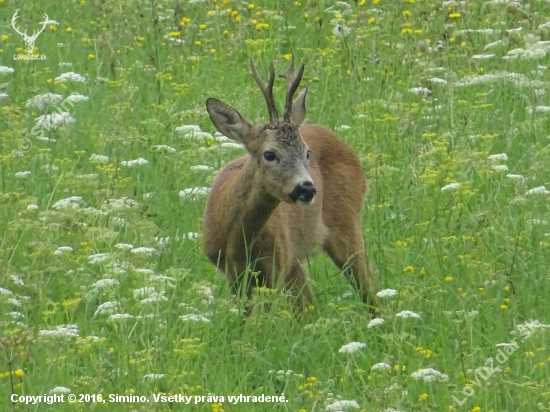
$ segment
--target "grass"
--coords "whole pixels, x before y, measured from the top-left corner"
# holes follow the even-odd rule
[[[480,2],[452,5],[419,0],[366,2],[278,1],[249,4],[234,0],[204,2],[171,1],[69,2],[0,0],[0,97],[0,231],[0,331],[3,361],[0,367],[0,405],[2,410],[77,410],[318,411],[329,410],[397,411],[495,411],[550,410],[549,283],[549,197],[541,187],[550,183],[547,46],[536,41],[550,39],[546,2],[516,3]],[[201,253],[200,234],[205,195],[179,195],[184,189],[208,187],[221,166],[244,152],[240,148],[223,147],[214,137],[175,131],[182,125],[199,125],[204,132],[215,133],[204,106],[206,97],[220,98],[252,121],[265,121],[267,113],[262,96],[247,69],[252,56],[265,77],[270,60],[283,72],[291,54],[307,62],[303,83],[309,86],[307,121],[335,129],[359,154],[370,186],[363,217],[364,237],[381,286],[398,291],[395,296],[383,298],[382,324],[368,328],[371,316],[327,257],[320,256],[309,264],[316,300],[303,320],[295,319],[288,299],[265,290],[256,299],[273,302],[270,313],[255,312],[244,324],[224,279]],[[73,92],[90,98],[68,107],[74,122],[50,130],[34,129],[39,116],[55,112],[59,101],[42,108],[25,106],[28,100],[45,92],[67,97]],[[74,394],[102,394],[105,402],[24,405],[10,402],[11,394],[35,396],[67,388]],[[13,55],[25,53],[23,39],[9,27],[10,17],[19,8],[19,29],[33,31],[44,12],[53,20],[37,38],[34,52],[47,60],[15,61]],[[283,393],[287,403],[230,403],[228,395],[279,396]],[[153,402],[153,394],[193,396],[192,404]],[[146,396],[150,403],[111,402],[108,394]],[[414,373],[428,367],[446,375],[428,383]],[[55,80],[66,71],[86,77],[85,82]],[[353,353],[338,352],[351,341],[361,343]],[[283,101],[284,81],[275,84],[279,105]],[[396,314],[409,309],[421,317],[401,318]],[[360,409],[351,404],[331,407],[338,400],[356,401]],[[141,158],[148,162],[127,167],[123,162]],[[45,141],[31,130],[44,130]]]

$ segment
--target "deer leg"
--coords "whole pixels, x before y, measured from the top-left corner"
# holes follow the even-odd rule
[[[303,311],[305,310],[308,304],[312,302],[313,296],[307,282],[307,276],[306,272],[300,263],[296,262],[292,267],[288,273],[281,288],[286,288],[292,290],[294,295],[296,296],[296,302],[299,309]]]
[[[372,268],[367,264],[366,259],[364,243],[359,225],[354,225],[343,230],[336,228],[331,228],[325,246],[325,250],[336,265],[352,282],[355,287],[361,292],[363,302],[375,306],[379,306],[376,295],[378,288]]]

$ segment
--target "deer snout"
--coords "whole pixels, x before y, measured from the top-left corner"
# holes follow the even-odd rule
[[[295,186],[293,190],[288,196],[294,201],[300,201],[304,203],[311,203],[316,193],[316,190],[311,181],[306,181],[300,183]]]

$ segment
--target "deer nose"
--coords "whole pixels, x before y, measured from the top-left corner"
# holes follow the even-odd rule
[[[305,203],[310,203],[313,198],[316,194],[316,190],[312,182],[308,181],[304,181],[296,185],[292,192],[289,196],[294,201],[298,200]]]

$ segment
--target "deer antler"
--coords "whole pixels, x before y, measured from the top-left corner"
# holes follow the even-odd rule
[[[250,63],[252,74],[255,80],[262,92],[267,103],[270,120],[270,126],[275,127],[278,123],[278,112],[275,103],[273,95],[273,88],[275,76],[275,71],[274,67],[273,62],[271,62],[270,69],[270,75],[269,80],[267,86],[260,77],[258,73],[254,64],[253,60],[251,58]]]
[[[12,18],[12,19],[11,23],[13,28],[16,32],[22,36],[27,36],[26,31],[23,33],[19,31],[15,25],[16,23],[17,18],[20,16],[18,16],[19,8],[14,14]]]
[[[35,39],[39,34],[43,32],[46,27],[47,23],[48,25],[49,18],[47,14],[45,12],[44,14],[45,20],[42,22],[43,24],[42,28],[38,31],[39,32],[34,31],[32,36],[30,37]]]
[[[298,72],[297,77],[295,77],[294,72],[294,56],[292,56],[290,66],[288,70],[284,73],[280,74],[279,77],[283,77],[286,79],[287,87],[285,110],[283,118],[286,123],[290,122],[290,115],[292,108],[292,102],[293,96],[300,83],[304,71],[305,65],[303,62]]]

